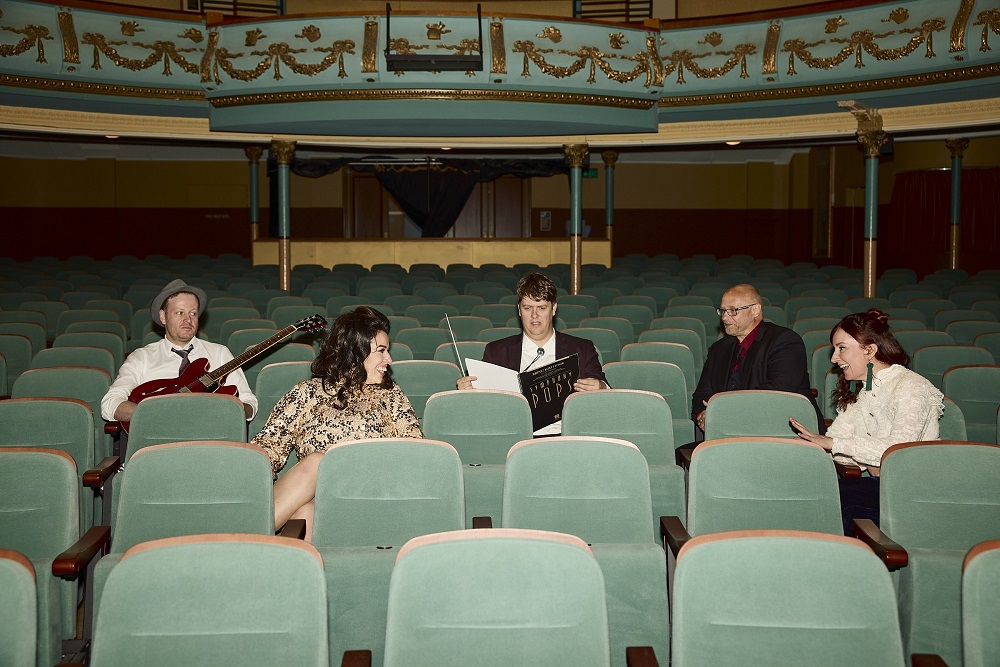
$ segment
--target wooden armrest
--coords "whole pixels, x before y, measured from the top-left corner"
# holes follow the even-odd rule
[[[116,435],[122,432],[121,423],[117,421],[111,421],[109,422],[105,422],[104,427],[104,433],[111,435]]]
[[[95,468],[85,471],[82,477],[83,485],[89,488],[99,488],[103,486],[106,481],[121,469],[121,458],[117,456],[110,456],[102,459]]]
[[[106,547],[110,540],[111,530],[110,526],[94,526],[87,531],[75,544],[55,558],[52,565],[52,574],[65,579],[72,579],[78,576],[88,563]]]
[[[658,661],[656,658],[654,650],[649,646],[631,646],[626,648],[626,663],[627,667],[658,667]]]
[[[935,654],[911,654],[911,663],[912,667],[947,667],[947,663],[939,656]]]
[[[862,477],[862,469],[858,466],[854,464],[837,461],[835,459],[834,464],[838,477],[847,478],[858,478]]]
[[[908,562],[908,556],[904,548],[886,535],[869,519],[852,519],[855,536],[867,544],[885,564],[890,571],[905,567]]]
[[[370,667],[373,653],[369,650],[349,650],[344,652],[341,665],[343,667]]]
[[[488,516],[477,516],[472,518],[472,529],[489,529],[493,527],[492,522],[492,517]]]
[[[810,388],[811,395],[814,397],[818,397],[818,390],[814,388]]]
[[[692,461],[693,449],[687,448],[680,448],[675,450],[675,458],[677,465],[685,470],[689,470]]]
[[[281,529],[278,534],[283,537],[288,537],[294,539],[304,540],[306,535],[307,523],[305,519],[289,519]]]
[[[676,556],[687,541],[691,540],[691,537],[678,516],[660,516],[661,535],[666,545],[672,552]]]
[[[827,429],[833,424],[833,420],[831,419],[824,419],[824,423]]]

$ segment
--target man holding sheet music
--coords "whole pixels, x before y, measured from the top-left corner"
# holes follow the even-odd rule
[[[489,343],[485,348],[483,361],[518,372],[537,369],[568,356],[577,354],[579,363],[579,378],[573,385],[573,391],[589,391],[609,388],[596,349],[591,341],[556,332],[553,326],[557,308],[557,287],[549,278],[539,273],[531,273],[521,279],[516,288],[518,299],[518,312],[522,325],[522,334],[508,337]],[[561,431],[561,420],[535,431],[535,435],[558,435]],[[478,376],[470,375],[457,380],[458,389],[473,389]]]

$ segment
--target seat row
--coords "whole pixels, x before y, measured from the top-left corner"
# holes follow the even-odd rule
[[[773,639],[775,627],[802,627],[804,609],[837,614],[814,627],[839,627],[819,645],[840,647],[809,664],[839,664],[851,654],[864,664],[897,664],[898,657],[858,650],[870,642],[888,642],[892,654],[939,652],[952,664],[961,664],[960,583],[963,557],[974,545],[1000,535],[998,487],[991,480],[1000,456],[998,446],[952,442],[912,443],[891,448],[883,462],[883,530],[907,549],[901,558],[873,542],[876,552],[892,567],[899,567],[899,630],[892,582],[877,558],[854,541],[829,536],[840,531],[840,512],[832,461],[822,450],[808,443],[772,438],[721,439],[701,444],[691,459],[688,507],[660,523],[670,551],[678,549],[669,614],[665,586],[666,558],[653,530],[649,473],[645,457],[630,443],[616,439],[561,437],[522,441],[509,450],[503,481],[502,528],[555,530],[587,541],[605,584],[611,664],[624,664],[625,647],[647,644],[664,665],[672,657],[676,664],[740,664]],[[407,541],[420,534],[463,529],[463,493],[468,486],[456,450],[442,441],[406,439],[345,442],[329,450],[321,463],[313,543],[324,566],[326,615],[332,660],[347,648],[370,647],[376,663],[395,664],[392,604],[394,581]],[[145,584],[114,586],[129,557],[149,539],[216,531],[268,534],[273,531],[268,461],[260,449],[240,443],[196,442],[156,445],[136,451],[120,478],[120,502],[110,533],[112,554],[101,559],[92,581],[98,588],[96,657],[103,626],[128,627],[127,616],[167,623],[191,600],[164,601]],[[37,490],[65,486],[71,462],[59,453],[0,449],[0,472],[18,507],[38,505]],[[438,603],[425,603],[429,612],[456,607],[454,619],[472,619],[467,604],[487,608],[500,590],[478,579],[456,588],[438,581]],[[253,583],[255,615],[269,621],[265,589],[301,590],[286,569],[262,568]],[[706,545],[731,539],[724,531],[760,528],[771,532],[752,536],[726,558],[718,551],[694,576],[694,555]],[[55,520],[49,515],[3,512],[0,519],[9,523],[0,535],[21,535],[22,523]],[[172,574],[147,578],[150,585],[177,586],[188,574],[204,588],[208,579],[175,564]],[[148,615],[122,610],[120,601],[127,590],[162,608]],[[839,547],[793,546],[801,537],[774,533],[774,529],[821,531],[807,538]],[[864,629],[866,639],[844,642],[842,624]],[[148,641],[149,631],[132,631],[112,643]],[[41,469],[50,458],[64,481],[48,481]],[[496,571],[498,560],[470,557],[464,559]],[[54,502],[71,506],[76,495],[63,493]],[[803,648],[781,632],[779,646]],[[874,605],[885,611],[877,623],[869,615]],[[693,626],[715,635],[687,636]],[[814,628],[801,642],[819,641]],[[684,523],[692,541],[674,529]],[[708,659],[709,645],[722,652]],[[153,635],[171,634],[163,624]],[[993,635],[970,633],[975,641]],[[983,601],[999,599],[985,591]],[[66,570],[61,557],[55,570]]]

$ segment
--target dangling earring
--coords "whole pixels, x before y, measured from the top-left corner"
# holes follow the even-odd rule
[[[870,392],[872,388],[873,372],[873,363],[869,362],[867,365],[867,374],[865,384],[865,390]]]

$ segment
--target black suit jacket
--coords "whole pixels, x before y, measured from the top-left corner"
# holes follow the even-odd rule
[[[817,413],[820,434],[826,432],[823,416],[811,392],[807,369],[806,351],[802,338],[792,330],[767,322],[763,322],[738,371],[738,389],[748,390],[773,390],[797,393],[806,397],[810,401]],[[708,401],[714,394],[728,390],[735,349],[738,343],[735,336],[726,335],[710,347],[700,380],[692,398],[692,418],[705,409],[703,401]]]
[[[600,363],[595,346],[591,341],[556,331],[555,336],[555,355],[557,359],[576,353],[579,357],[581,379],[588,378],[597,378],[609,386]],[[488,343],[484,351],[483,361],[501,366],[516,371],[520,371],[522,340],[522,334],[517,334]]]

